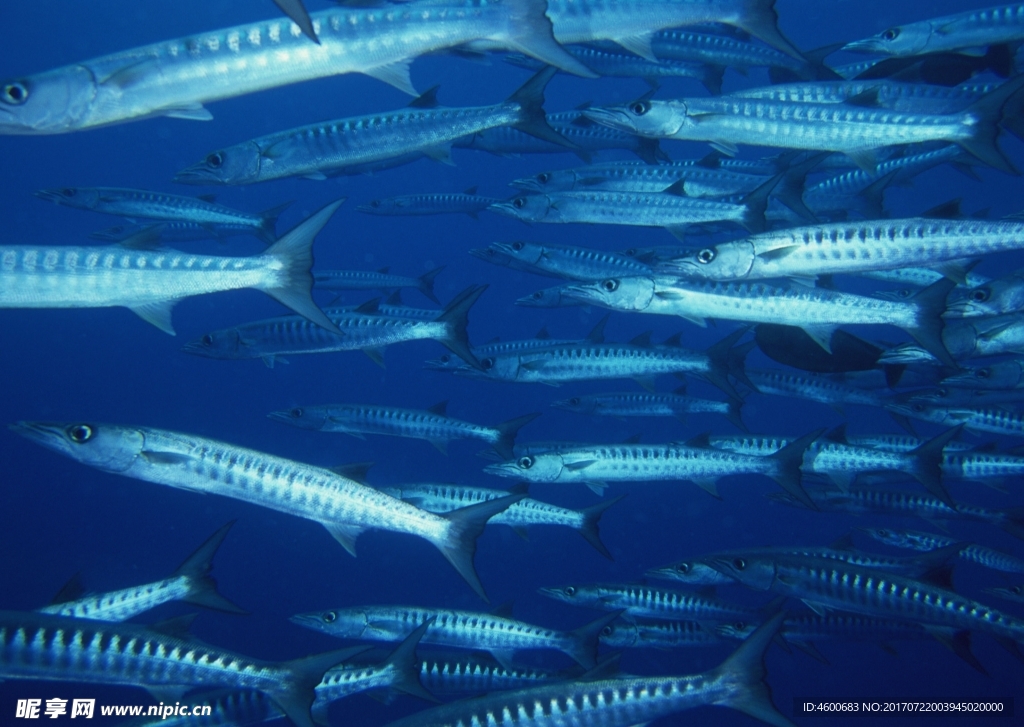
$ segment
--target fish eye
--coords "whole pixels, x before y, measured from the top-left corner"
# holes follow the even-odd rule
[[[988,368],[979,368],[974,374],[979,378],[984,379],[988,379],[991,374],[991,370]]]
[[[619,281],[615,279],[607,279],[601,283],[601,287],[608,292],[614,292],[618,289],[619,285]]]
[[[880,529],[876,532],[882,537],[889,537],[891,534],[888,530],[884,529]]]
[[[624,254],[631,257],[636,256],[637,252],[637,249],[633,248],[632,248],[625,250]]]
[[[605,626],[602,630],[602,635],[609,636],[613,633],[613,629],[610,625],[609,626]]]
[[[491,357],[489,357],[481,360],[481,366],[484,370],[488,370],[494,367],[495,359]]]
[[[575,587],[569,586],[565,588],[564,587],[564,592],[566,595],[571,597],[575,595],[576,591]]]
[[[941,398],[945,398],[950,395],[950,391],[947,388],[941,387],[937,389],[937,395]]]
[[[526,202],[525,198],[519,197],[512,201],[513,206],[517,209],[521,209],[525,206]]]
[[[733,566],[738,570],[744,570],[747,566],[747,561],[742,558],[737,558],[732,561]]]
[[[440,362],[444,364],[447,364],[451,359],[450,355],[445,354],[440,357]]]
[[[676,567],[676,571],[683,574],[687,574],[692,569],[689,563],[684,562],[677,565]]]
[[[547,183],[551,177],[550,173],[545,172],[537,175],[537,179],[542,183]]]
[[[543,291],[538,291],[531,295],[531,298],[536,300],[540,300],[544,298],[544,294]]]
[[[302,418],[304,413],[302,408],[294,408],[290,411],[290,415],[294,418]]]
[[[568,400],[569,404],[574,406],[579,405],[580,401],[581,400],[577,397],[573,397]]]
[[[988,300],[990,296],[990,291],[985,288],[979,288],[974,290],[970,293],[970,297],[972,301],[979,302],[984,302]]]
[[[534,462],[534,458],[529,456],[525,456],[518,459],[517,465],[522,469],[529,469],[533,466]]]
[[[381,203],[380,200],[372,200],[369,204],[370,207],[376,208],[380,207]]]
[[[60,190],[60,194],[65,197],[74,197],[77,193],[77,189],[73,188],[65,188]]]
[[[651,108],[649,103],[645,101],[637,101],[630,106],[630,110],[633,114],[637,116],[641,116],[647,113]]]
[[[925,408],[922,404],[918,403],[914,403],[911,408],[915,411],[918,412],[923,412]]]
[[[220,168],[224,162],[224,156],[222,152],[214,152],[206,157],[206,164],[215,169]]]
[[[698,251],[696,258],[701,264],[707,264],[713,261],[716,256],[716,251],[711,248],[706,248]]]
[[[92,438],[94,433],[93,428],[88,425],[82,424],[70,426],[66,431],[67,436],[76,443],[84,443],[88,441]]]
[[[520,241],[515,241],[511,246],[514,251],[519,251],[523,249],[524,245],[524,243]]]
[[[333,611],[329,611],[322,614],[322,620],[326,623],[331,623],[337,620],[337,613]]]
[[[24,83],[15,81],[7,84],[3,86],[2,95],[2,99],[7,103],[13,105],[20,105],[26,102],[29,96],[29,91]]]
[[[1024,587],[1020,586],[1013,586],[1015,587],[1010,587],[1010,592],[1015,594],[1020,595],[1024,589]]]
[[[210,334],[206,334],[202,336],[201,341],[204,346],[212,346],[214,342],[213,336]]]
[[[883,32],[881,36],[884,40],[891,41],[895,40],[900,34],[900,28],[890,28]]]
[[[739,631],[743,631],[746,630],[746,626],[747,626],[745,622],[737,622],[733,624],[734,628]]]

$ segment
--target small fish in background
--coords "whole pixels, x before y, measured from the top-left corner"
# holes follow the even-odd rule
[[[477,194],[477,186],[472,186],[460,193],[417,194],[375,199],[363,205],[356,206],[357,211],[380,216],[413,216],[455,214],[465,214],[478,220],[478,214],[501,200],[496,198],[484,197]]]
[[[323,270],[314,273],[314,277],[316,289],[333,291],[348,290],[379,290],[391,292],[406,288],[414,288],[436,304],[441,304],[434,293],[434,280],[446,266],[441,266],[430,270],[417,278],[390,274],[388,266],[375,271]]]
[[[900,57],[979,48],[1024,40],[1024,16],[1019,4],[975,10],[889,27],[872,37],[847,43],[841,49],[848,51],[874,53]]]

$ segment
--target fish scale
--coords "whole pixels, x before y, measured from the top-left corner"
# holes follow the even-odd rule
[[[38,610],[39,612],[70,617],[109,621],[123,621],[137,614],[169,601],[178,600],[185,600],[192,591],[189,576],[177,576],[134,588],[121,590],[106,594],[101,598],[79,602],[55,604]]]
[[[432,658],[422,661],[419,674],[421,683],[431,692],[441,694],[464,693],[480,693],[521,688],[551,682],[559,682],[569,678],[565,672],[554,672],[533,667],[520,667],[508,668],[495,664],[472,659],[472,657],[458,657],[453,656],[445,658]]]
[[[691,593],[640,586],[621,585],[573,585],[564,587],[539,589],[540,593],[551,598],[575,605],[606,610],[623,610],[631,616],[651,618],[696,621],[751,617],[755,612],[749,609],[729,605],[713,599]]]
[[[905,56],[981,47],[1018,40],[1024,35],[1024,5],[1017,3],[1008,5],[969,11],[889,28],[876,36],[846,44],[842,50],[860,52],[876,52],[894,56]]]
[[[691,197],[717,197],[748,193],[766,181],[768,177],[725,169],[708,169],[700,166],[691,161],[678,161],[654,165],[638,166],[631,163],[613,162],[566,170],[544,172],[534,176],[513,181],[511,186],[532,191],[573,191],[592,186],[605,191],[637,193],[660,193],[682,179],[686,194]]]

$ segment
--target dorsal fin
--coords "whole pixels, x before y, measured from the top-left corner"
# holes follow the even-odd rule
[[[444,400],[428,408],[428,411],[432,413],[437,415],[446,416],[446,411],[448,400]]]
[[[593,328],[587,336],[586,339],[590,344],[599,344],[604,342],[604,333],[607,322],[611,314],[606,314]]]
[[[548,340],[551,338],[550,334],[546,326],[540,329],[535,336],[535,339],[540,340]]]
[[[160,241],[164,226],[163,224],[156,224],[144,228],[132,235],[118,242],[117,246],[128,249],[137,250],[152,250],[160,248]]]
[[[514,601],[510,600],[503,603],[491,610],[491,615],[501,618],[510,619],[510,620],[514,618]]]
[[[675,333],[664,341],[662,345],[667,346],[677,347],[681,347],[681,333]]]
[[[961,199],[957,198],[938,205],[921,213],[920,217],[940,219],[957,219],[962,216],[961,207]]]
[[[466,188],[463,193],[467,195],[476,195],[478,190],[478,185],[473,185],[473,186]]]
[[[849,105],[868,108],[879,108],[879,87],[876,86],[868,89],[847,99],[845,103]]]
[[[216,202],[217,196],[216,194],[203,194],[201,195],[197,195],[197,199],[211,204]]]
[[[385,302],[387,305],[396,307],[404,305],[404,302],[401,296],[401,289],[397,289],[389,295]]]
[[[198,613],[191,613],[159,621],[148,626],[148,629],[162,634],[179,638],[190,638],[189,630]]]
[[[831,543],[829,547],[834,550],[841,550],[846,551],[855,549],[855,545],[853,540],[852,533],[847,533]]]
[[[710,432],[705,432],[685,441],[685,446],[699,448],[711,448],[710,436]]]
[[[523,481],[515,484],[508,488],[508,492],[511,494],[529,494],[529,487],[530,483]]]
[[[436,108],[439,104],[437,100],[437,93],[439,89],[439,85],[435,85],[425,91],[419,96],[413,100],[408,105],[409,108],[414,108],[427,109]]]
[[[76,600],[85,595],[85,589],[79,573],[75,573],[64,585],[57,593],[51,601],[51,605],[61,604]]]
[[[619,674],[619,663],[621,656],[621,652],[617,652],[605,655],[599,659],[597,665],[579,677],[579,681],[598,681],[614,677]]]
[[[720,151],[713,150],[696,162],[696,166],[709,169],[718,169],[721,165],[721,161],[724,156]]]
[[[642,436],[639,432],[627,438],[622,442],[625,444],[635,444],[640,443]]]
[[[651,339],[652,331],[646,331],[629,340],[629,344],[638,347],[647,347],[651,346]]]
[[[846,434],[846,422],[838,425],[827,432],[824,436],[825,439],[836,443],[847,444],[848,440]]]
[[[671,392],[680,396],[685,396],[687,392],[687,385],[688,384],[684,383]]]
[[[348,463],[327,468],[332,472],[346,478],[362,484],[366,484],[366,475],[374,463],[369,462],[362,462]]]
[[[355,313],[366,314],[374,314],[379,313],[380,298],[374,298],[362,304],[355,309]]]
[[[381,274],[385,274],[389,273],[390,267],[391,266],[385,266],[378,269],[377,272]]]
[[[681,179],[664,189],[662,193],[680,197],[688,197],[685,187],[685,180]]]

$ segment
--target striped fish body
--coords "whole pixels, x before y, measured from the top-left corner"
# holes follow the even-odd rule
[[[806,614],[787,617],[780,632],[785,640],[798,645],[818,641],[858,641],[881,642],[893,640],[934,640],[936,627],[912,622],[841,613],[824,615]],[[755,628],[753,623],[722,623],[716,631],[723,637],[742,638]]]
[[[917,448],[928,440],[908,435],[885,434],[863,435],[851,435],[847,434],[846,441],[853,446],[867,447],[896,452],[906,452]],[[954,441],[947,442],[944,448],[944,452],[963,452],[975,449],[974,445],[964,442]]]
[[[705,354],[664,346],[646,347],[627,344],[592,344],[583,346],[553,347],[540,351],[521,354],[516,362],[514,380],[524,382],[558,383],[586,379],[632,378],[678,373],[706,374],[711,372],[711,363]]]
[[[1024,247],[1024,223],[910,218],[910,219],[828,224],[763,233],[746,239],[705,248],[689,256],[663,265],[667,271],[690,277],[724,280],[808,277],[824,274],[850,274],[868,271],[937,264],[946,261],[977,257]]]
[[[405,195],[373,200],[356,208],[360,212],[384,216],[423,215],[458,214],[468,214],[475,217],[478,213],[501,200],[468,193],[446,193],[442,194],[425,194]]]
[[[317,289],[334,290],[387,290],[403,288],[419,288],[422,282],[417,278],[397,275],[376,271],[346,270],[326,270],[317,272],[313,275]]]
[[[726,169],[710,169],[697,165],[691,160],[652,165],[640,165],[632,163],[612,162],[573,169],[545,172],[512,182],[511,186],[542,193],[549,192],[582,191],[588,188],[627,193],[659,193],[682,180],[687,197],[716,197],[740,195],[750,192],[767,181],[767,177]]]
[[[488,660],[482,660],[469,655],[452,655],[424,659],[421,663],[419,678],[424,687],[433,694],[445,695],[452,694],[481,693],[525,688],[553,682],[560,682],[570,678],[566,672],[557,672],[531,667],[517,667],[507,668]]]
[[[582,396],[556,402],[551,405],[560,409],[603,416],[679,416],[690,413],[712,413],[729,414],[730,406],[728,402],[707,400],[676,394],[624,392],[623,393],[595,394]]]
[[[311,44],[292,21],[279,18],[152,44],[34,75],[17,82],[33,90],[16,110],[0,114],[0,133],[17,134],[60,133],[162,115],[209,120],[203,103],[344,73],[361,72],[387,80],[403,90],[414,93],[408,78],[408,63],[421,55],[481,40],[537,54],[588,76],[588,72],[551,41],[549,21],[543,17],[543,4],[523,0],[457,1],[440,4],[432,2],[411,3],[400,9],[389,7],[329,9],[310,16],[320,44]]]
[[[164,603],[176,600],[186,600],[195,590],[191,577],[180,575],[143,585],[105,593],[99,596],[91,596],[68,602],[55,604],[38,609],[39,613],[111,622],[122,622]]]
[[[829,607],[866,615],[899,619],[990,633],[997,637],[1015,641],[1024,640],[1024,622],[950,591],[900,576],[812,558],[794,559],[769,559],[743,556],[710,563],[717,568],[723,568],[743,583]]]
[[[712,222],[727,221],[743,224],[750,212],[745,205],[708,199],[692,198],[666,193],[637,193],[594,191],[585,192],[573,191],[539,195],[522,196],[492,206],[491,210],[527,221],[549,223],[613,224],[631,226],[676,227]]]
[[[402,674],[394,665],[386,663],[378,666],[350,666],[328,670],[321,681],[316,687],[316,699],[312,708],[315,713],[321,710],[325,710],[330,703],[358,693],[373,690],[387,691]]]
[[[295,685],[295,675],[284,666],[257,660],[197,643],[174,638],[137,626],[115,624],[49,615],[0,611],[0,673],[5,678],[139,686],[154,689],[211,687],[257,690],[272,697],[279,696]]]
[[[746,370],[747,376],[755,385],[760,393],[778,396],[793,397],[838,406],[849,404],[856,404],[868,406],[882,406],[883,399],[875,392],[837,383],[826,378],[794,374],[782,371],[756,370]]]
[[[872,80],[795,83],[740,90],[729,94],[730,97],[767,100],[776,102],[822,104],[844,103],[855,97],[869,92],[877,96],[877,105],[890,110],[908,114],[945,115],[962,111],[986,94],[996,89],[998,84],[974,84],[952,87],[872,79]]]
[[[922,552],[927,552],[958,543],[954,538],[917,531],[904,531],[876,528],[864,528],[863,530],[877,540],[891,546],[904,548]],[[975,544],[969,544],[960,551],[959,556],[961,560],[974,563],[990,569],[1011,573],[1024,573],[1024,561],[1011,555]]]
[[[138,235],[159,235],[159,239],[164,242],[188,242],[212,239],[222,240],[230,236],[250,233],[250,228],[245,226],[229,225],[206,226],[188,222],[171,221],[158,223],[117,225],[91,233],[89,238],[110,242],[120,243]]]
[[[868,271],[863,273],[861,277],[920,288],[926,287],[942,279],[942,274],[935,270],[921,267],[910,267],[886,270]],[[991,279],[970,270],[966,276],[968,288],[986,284]],[[908,290],[895,291],[898,296],[906,297],[913,293]]]
[[[540,593],[553,599],[580,606],[605,610],[623,610],[632,617],[692,621],[701,621],[749,618],[754,615],[752,611],[691,593],[643,586],[627,585],[572,585],[555,588],[540,588]]]
[[[927,406],[921,403],[907,404],[898,404],[890,403],[885,407],[893,412],[946,426],[962,425],[969,430],[1016,436],[1024,435],[1024,417],[1001,408],[948,408]]]
[[[1008,5],[979,9],[890,28],[873,37],[847,44],[843,50],[880,53],[893,56],[908,56],[982,47],[1019,40],[1024,36],[1024,4],[1014,3]]]
[[[971,481],[984,481],[988,479],[1008,477],[1018,477],[1024,475],[1024,457],[1001,453],[958,451],[947,451],[943,453],[942,468],[944,476]]]
[[[1008,515],[1002,511],[973,505],[960,504],[954,509],[936,498],[906,490],[852,489],[846,492],[820,490],[808,490],[816,505],[825,510],[845,512],[853,514],[868,514],[919,517],[930,522],[939,522],[947,520],[970,520],[1004,526],[1008,523]],[[772,499],[784,500],[785,498],[769,494]]]
[[[720,90],[721,81],[719,75],[712,71],[703,63],[679,61],[661,59],[653,61],[628,53],[596,47],[571,45],[565,49],[571,55],[600,76],[605,77],[645,78],[686,77],[705,81],[710,90],[716,89]],[[543,65],[541,62],[528,56],[515,54],[506,56],[505,60],[514,65],[538,71]]]
[[[613,649],[640,648],[669,649],[722,644],[723,639],[696,621],[676,620],[671,621],[643,620],[630,619],[617,621],[606,627],[601,636],[601,643]]]
[[[729,36],[689,31],[684,29],[673,28],[657,32],[652,39],[652,49],[658,58],[704,63],[733,68],[767,67],[782,68],[798,71],[804,69],[804,63],[788,55],[770,47]]]
[[[575,280],[597,280],[616,275],[643,275],[651,272],[651,268],[645,264],[622,254],[589,248],[523,241],[492,243],[489,247],[471,250],[471,254],[488,262],[551,277]]]

